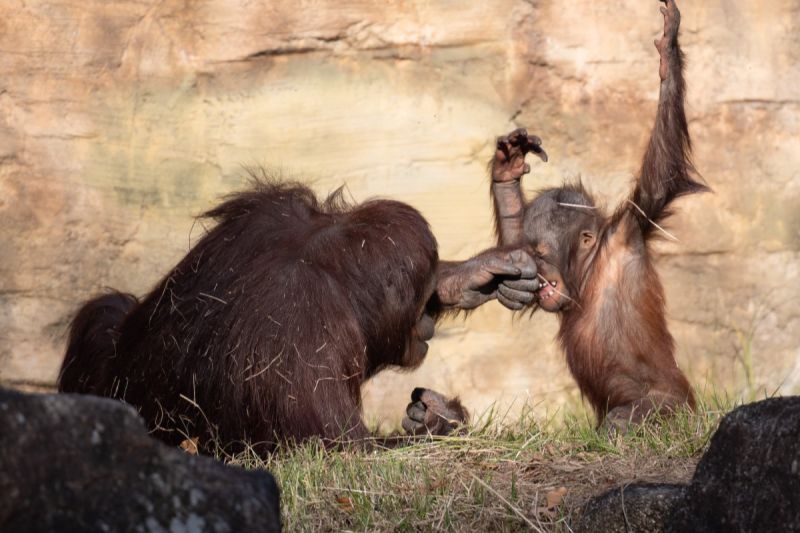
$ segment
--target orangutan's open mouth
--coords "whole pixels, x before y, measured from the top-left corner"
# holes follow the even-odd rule
[[[541,288],[537,292],[537,296],[540,302],[554,299],[554,296],[559,293],[556,289],[557,281],[549,281],[544,278],[540,276],[543,284]]]

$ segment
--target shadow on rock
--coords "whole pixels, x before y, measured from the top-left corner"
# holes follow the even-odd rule
[[[192,456],[164,445],[147,435],[143,422],[133,409],[117,401],[88,396],[60,394],[32,395],[0,389],[0,531],[186,531],[268,531],[280,531],[279,491],[273,477],[265,471],[248,471],[224,465],[210,458]]]

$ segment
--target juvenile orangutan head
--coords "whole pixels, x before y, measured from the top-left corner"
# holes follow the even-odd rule
[[[595,206],[593,199],[580,184],[545,190],[534,199],[526,210],[524,221],[524,237],[533,250],[541,282],[547,281],[537,293],[537,305],[548,312],[558,312],[567,309],[578,297],[581,285],[589,263],[594,255],[604,217]]]

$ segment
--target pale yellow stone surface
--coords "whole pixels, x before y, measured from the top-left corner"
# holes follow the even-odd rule
[[[523,125],[543,138],[551,160],[526,179],[530,191],[579,176],[610,207],[625,195],[635,172],[656,107],[658,61],[652,42],[662,27],[657,1],[381,1],[157,1],[13,2],[0,6],[0,380],[52,382],[61,359],[66,323],[81,301],[107,286],[141,294],[154,284],[203,231],[191,218],[244,184],[242,165],[264,165],[309,183],[322,194],[345,183],[355,200],[387,195],[418,207],[432,224],[444,258],[464,258],[492,244],[485,161],[491,156],[492,137]],[[682,43],[688,56],[688,111],[698,167],[716,193],[683,200],[669,228],[681,241],[657,245],[680,362],[696,385],[740,394],[748,387],[791,393],[800,390],[800,66],[800,10],[794,0],[684,2]],[[424,385],[459,394],[474,411],[529,400],[542,417],[579,398],[554,338],[556,322],[553,316],[515,317],[493,302],[468,317],[442,323],[423,368],[408,374],[384,373],[366,387],[366,416],[395,423],[413,386]]]

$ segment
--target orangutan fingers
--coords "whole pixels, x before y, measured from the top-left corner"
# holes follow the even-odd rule
[[[407,417],[414,421],[419,422],[424,422],[426,414],[426,407],[424,403],[420,401],[416,401],[409,404],[406,410]]]
[[[523,291],[514,289],[502,284],[498,288],[498,300],[501,294],[504,298],[523,304],[530,304],[534,299],[534,293],[532,292]]]
[[[531,293],[535,292],[541,288],[541,281],[537,278],[532,279],[508,279],[503,281],[500,287],[506,286],[505,287],[519,291],[529,292]]]
[[[512,299],[507,298],[502,294],[498,292],[497,296],[497,300],[505,307],[511,310],[515,311],[522,310],[525,306],[521,303]]]

